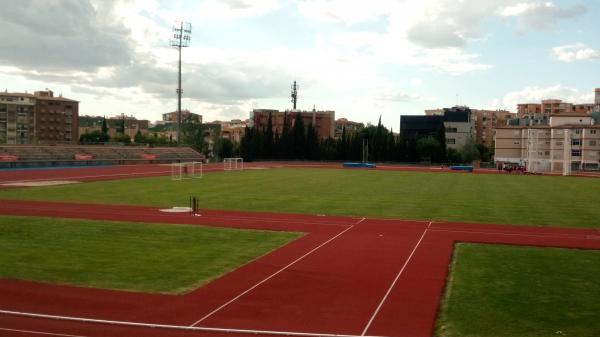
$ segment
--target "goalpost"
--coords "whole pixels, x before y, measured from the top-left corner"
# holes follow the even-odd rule
[[[239,170],[243,170],[243,158],[224,158],[223,160],[224,170],[226,171]]]
[[[203,166],[202,162],[182,162],[178,163],[171,163],[171,176],[172,180],[179,180],[195,178],[202,178],[203,172]]]
[[[546,145],[547,140],[551,140],[552,136],[547,134],[547,130],[528,129],[527,145],[526,149],[527,153],[526,163],[527,172],[534,173],[546,173],[551,171],[551,161],[550,154],[551,156],[550,146]]]

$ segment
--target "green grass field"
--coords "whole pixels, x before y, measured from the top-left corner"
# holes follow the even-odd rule
[[[455,253],[444,300],[437,326],[437,336],[442,337],[534,337],[557,336],[597,337],[600,330],[600,258],[600,251],[592,251],[568,249],[505,246],[501,245],[458,244],[455,248]]]
[[[600,228],[600,179],[506,175],[486,175],[326,169],[287,169],[209,173],[201,179],[173,181],[168,177],[161,177],[95,182],[70,185],[1,190],[0,199],[40,200],[93,203],[142,205],[164,207],[187,206],[189,196],[199,196],[201,208],[358,216],[391,217],[409,219],[570,227]],[[186,292],[298,237],[299,233],[282,233],[206,228],[196,226],[140,224],[39,218],[0,217],[0,277],[104,288],[178,294]],[[594,336],[600,329],[600,285],[600,251],[565,250],[471,244],[457,244],[450,277],[438,324],[437,334],[441,337]]]
[[[24,217],[0,217],[0,277],[100,288],[179,294],[189,291],[299,237],[298,233],[227,229],[181,225],[166,225]]]
[[[0,191],[0,199],[24,199],[100,203],[148,205],[167,207],[187,205],[188,197],[194,195],[200,197],[200,208],[288,212],[316,214],[347,215],[487,223],[600,228],[600,179],[506,175],[487,175],[351,170],[313,169],[273,169],[206,174],[202,179],[171,181],[170,177],[161,177],[97,182],[59,186],[13,189]]]

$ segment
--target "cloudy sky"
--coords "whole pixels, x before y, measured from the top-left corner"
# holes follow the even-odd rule
[[[80,114],[113,115],[122,113],[152,120],[159,119],[161,113],[176,110],[177,51],[169,47],[173,24],[178,20],[190,22],[193,27],[191,47],[184,50],[183,107],[204,115],[204,120],[247,118],[253,108],[291,109],[289,93],[291,83],[296,79],[300,86],[299,108],[336,110],[336,116],[375,124],[380,114],[384,123],[396,129],[399,114],[422,114],[424,109],[447,107],[458,104],[479,108],[515,110],[518,102],[538,101],[543,98],[560,98],[576,102],[593,102],[593,89],[600,86],[600,2],[596,0],[372,0],[60,0],[0,0],[0,42],[0,89],[12,92],[29,92],[46,88],[80,101]]]

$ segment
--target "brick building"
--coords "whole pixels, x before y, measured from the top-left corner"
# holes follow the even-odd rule
[[[318,111],[314,110],[310,111],[290,110],[282,111],[267,109],[256,109],[251,112],[250,121],[251,125],[261,130],[267,128],[269,117],[271,114],[273,128],[273,132],[280,134],[283,132],[284,120],[287,120],[288,125],[291,129],[297,114],[300,114],[303,121],[306,126],[310,124],[314,127],[320,139],[333,138],[335,135],[335,111]]]
[[[149,133],[149,120],[140,120],[132,116],[115,116],[106,119],[108,130],[108,135],[112,138],[123,133],[128,136],[133,141],[137,133],[139,132],[144,135]],[[103,119],[105,118],[101,116],[79,116],[79,135],[97,131],[101,131]],[[121,130],[124,118],[125,130]]]
[[[348,134],[359,131],[364,128],[364,124],[362,123],[350,121],[345,118],[340,118],[335,121],[335,138],[340,139],[342,136],[343,131],[345,128],[346,134]]]
[[[212,123],[221,125],[221,138],[228,139],[235,143],[240,143],[245,133],[245,129],[249,122],[238,119],[234,119],[229,121],[216,121]]]
[[[483,144],[490,148],[494,147],[494,137],[496,128],[507,126],[508,121],[516,117],[516,114],[505,110],[489,110],[473,109],[471,112],[471,117],[474,126],[475,142],[479,144]]]
[[[202,123],[202,115],[197,114],[193,113],[188,110],[182,110],[181,113],[181,118],[182,122],[184,122],[190,119],[193,121],[197,123]],[[174,112],[170,112],[162,114],[162,120],[160,124],[162,124],[177,123],[178,119],[178,115],[177,111],[172,111]]]
[[[43,91],[37,91],[33,94],[23,93],[0,93],[0,143],[11,144],[65,144],[78,142],[78,124],[79,102],[62,96],[56,97],[50,89]]]
[[[541,103],[526,103],[517,105],[517,118],[524,120],[526,125],[547,125],[550,117],[556,115],[560,115],[572,113],[577,114],[591,114],[600,104],[596,102],[592,103],[576,104],[570,103],[557,99],[546,99],[541,101]],[[599,89],[595,89],[596,101],[600,100],[600,87]]]

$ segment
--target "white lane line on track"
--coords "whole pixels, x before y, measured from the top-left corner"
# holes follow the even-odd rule
[[[365,336],[367,332],[386,300],[400,277],[409,263],[422,241],[430,227],[433,222],[431,221],[425,229],[402,267],[391,284],[375,310],[372,315],[362,332],[360,336]]]
[[[436,232],[461,233],[466,234],[481,234],[490,235],[511,236],[524,237],[547,238],[556,239],[595,240],[600,240],[600,236],[597,236],[585,234],[554,234],[550,233],[528,234],[512,232],[480,231],[482,230],[460,230],[448,229],[434,228],[429,231]]]
[[[0,328],[0,331],[5,331],[21,333],[31,335],[31,334],[40,335],[52,336],[67,337],[88,337],[90,336],[77,335],[58,333],[44,332],[40,331],[26,330],[16,329],[4,328]]]
[[[135,322],[107,320],[87,318],[64,316],[30,313],[2,310],[0,310],[0,314],[42,319],[50,319],[73,322],[93,324],[102,324],[107,325],[128,327],[172,330],[196,332],[202,332],[225,333],[231,334],[233,333],[255,335],[289,336],[304,337],[366,337],[364,336],[327,333],[301,332],[282,331],[262,330],[236,329],[205,327],[183,326],[163,324],[156,324]],[[86,336],[62,335],[57,335],[67,337],[88,337]],[[382,336],[366,336],[369,337],[384,337]]]
[[[354,224],[344,230],[308,252],[290,263],[274,273],[254,285],[222,305],[212,311],[189,326],[194,327],[199,323],[210,317],[230,304],[234,302],[243,296],[259,286],[287,269],[303,259],[329,243],[348,231],[354,227]]]
[[[364,217],[363,218],[359,220],[354,224],[357,225],[361,223],[367,219],[368,218]]]

